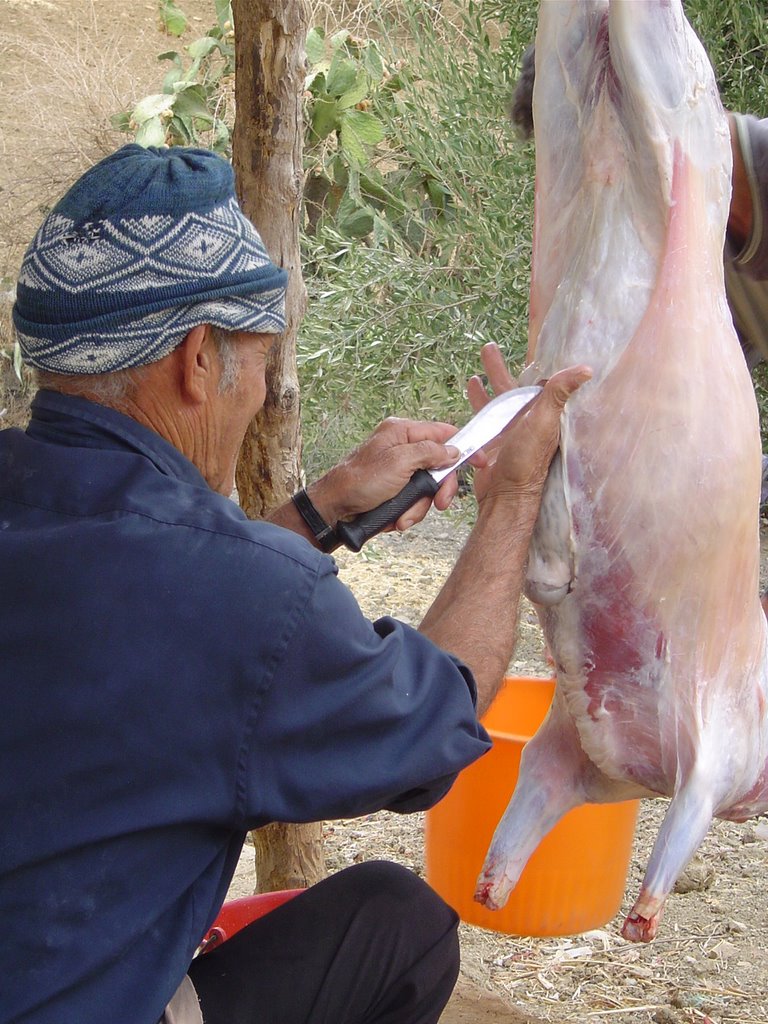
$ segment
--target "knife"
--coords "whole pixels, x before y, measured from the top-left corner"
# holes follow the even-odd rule
[[[446,477],[464,463],[476,452],[498,435],[520,411],[532,401],[543,389],[539,386],[529,386],[510,390],[494,398],[446,443],[459,449],[461,455],[447,468],[427,470],[418,469],[399,493],[373,509],[359,515],[348,521],[338,521],[336,531],[340,541],[349,549],[356,552],[360,551],[364,543],[393,523],[422,497],[433,497]]]

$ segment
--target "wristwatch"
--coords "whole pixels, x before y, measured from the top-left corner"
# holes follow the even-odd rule
[[[306,490],[302,488],[292,496],[292,501],[317,542],[324,553],[331,553],[340,546],[341,542],[334,527],[328,524],[314,505]]]

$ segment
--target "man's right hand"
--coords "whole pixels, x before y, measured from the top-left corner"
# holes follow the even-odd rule
[[[457,429],[448,423],[408,420],[391,417],[381,423],[371,436],[326,474],[308,487],[310,498],[322,518],[331,526],[335,526],[339,520],[366,512],[398,494],[418,469],[444,468],[453,464],[460,453],[450,442]],[[446,510],[458,490],[456,473],[449,473],[433,498],[423,498],[410,507],[389,529],[404,530],[423,519],[433,504],[438,510]],[[317,542],[291,502],[287,502],[270,515],[270,521],[300,533],[312,542]],[[486,458],[480,451],[469,460],[477,467],[484,466]]]
[[[366,440],[309,488],[313,501],[330,523],[369,511],[398,494],[417,470],[450,466],[461,453],[451,445],[450,439],[456,431],[455,427],[446,423],[431,421],[419,421],[390,417],[382,422]],[[452,473],[444,481],[434,497],[421,499],[403,514],[391,529],[404,530],[424,518],[433,503],[440,510],[447,509],[457,491],[456,475]],[[478,464],[483,464],[485,460],[481,457]]]

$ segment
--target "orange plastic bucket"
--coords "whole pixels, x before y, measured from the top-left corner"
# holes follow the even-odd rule
[[[483,721],[495,744],[490,752],[462,772],[448,795],[426,814],[425,847],[427,881],[457,912],[463,921],[503,933],[532,936],[553,936],[574,934],[602,926],[614,917],[621,905],[631,856],[638,801],[601,805],[585,805],[570,811],[540,843],[504,907],[494,912],[473,901],[474,888],[492,836],[517,782],[522,747],[543,722],[554,693],[554,680],[509,676]]]

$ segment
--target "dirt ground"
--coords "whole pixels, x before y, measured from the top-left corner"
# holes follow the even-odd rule
[[[630,945],[620,938],[620,924],[637,891],[665,806],[663,800],[642,804],[622,912],[595,931],[573,937],[542,939],[509,936],[462,924],[463,969],[457,994],[444,1018],[447,1024],[532,1021],[680,1024],[768,1024],[768,823],[764,818],[741,826],[715,822],[681,888],[670,897],[659,937],[649,946]],[[159,80],[155,55],[174,45],[157,33],[153,3],[145,0],[0,0],[0,312],[7,314],[20,255],[51,200],[92,161],[124,141],[106,128],[108,116],[155,89]],[[469,526],[466,511],[429,519],[406,535],[379,538],[361,555],[339,554],[340,571],[371,617],[386,613],[417,623],[452,563]],[[360,820],[326,823],[327,864],[331,871],[361,860],[385,856],[424,874],[423,816],[379,814]],[[541,637],[531,606],[523,606],[519,646],[509,670],[514,674],[549,675]],[[178,0],[181,7],[194,17],[192,32],[200,35],[212,21],[209,0]],[[252,850],[245,849],[231,895],[253,890]]]

